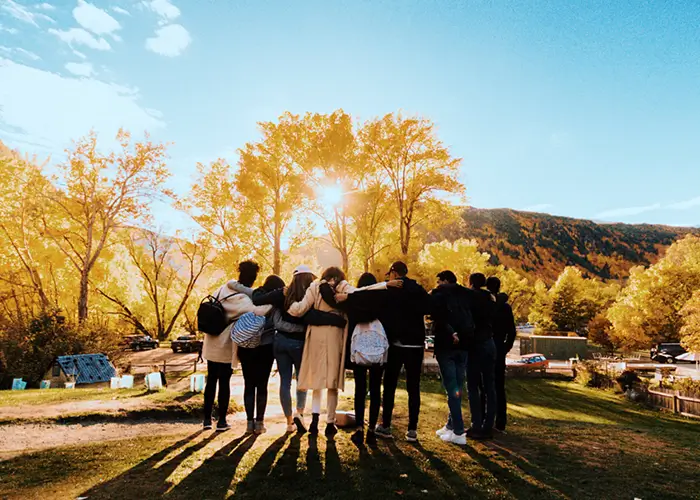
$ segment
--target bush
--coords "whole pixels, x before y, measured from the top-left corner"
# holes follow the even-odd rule
[[[117,353],[118,336],[109,332],[105,325],[95,323],[80,327],[65,321],[65,318],[56,312],[45,312],[25,322],[17,322],[7,323],[0,328],[0,359],[4,360],[0,367],[0,387],[6,388],[10,386],[12,379],[21,377],[31,386],[37,386],[56,356],[86,353],[104,353],[109,356]]]
[[[614,381],[611,375],[600,369],[599,365],[595,362],[591,361],[582,361],[577,363],[574,370],[575,374],[575,381],[583,386],[597,388],[610,388],[614,387]]]
[[[673,389],[677,390],[684,395],[692,397],[700,397],[700,380],[686,379],[681,379],[675,381],[673,385]]]

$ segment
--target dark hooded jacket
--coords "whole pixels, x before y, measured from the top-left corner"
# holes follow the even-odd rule
[[[463,335],[459,337],[459,344],[454,344],[453,335],[454,330],[449,323],[449,305],[458,301],[463,302],[465,306],[471,308],[471,295],[468,289],[458,284],[443,284],[431,291],[431,317],[433,321],[434,329],[434,346],[436,350],[456,349],[467,350],[469,339]]]
[[[425,346],[425,329],[424,316],[430,313],[430,297],[423,287],[414,280],[403,276],[403,288],[387,288],[387,302],[386,311],[381,316],[381,320],[384,327],[390,344],[398,342],[405,346]]]
[[[493,321],[493,337],[499,354],[503,355],[507,353],[512,349],[516,336],[516,329],[514,317],[512,309],[508,302],[508,295],[504,293],[499,293],[496,298],[496,303]]]
[[[494,296],[488,291],[484,289],[475,290],[470,288],[467,289],[471,307],[472,315],[475,325],[474,343],[479,343],[487,340],[493,337],[493,325],[496,303]]]

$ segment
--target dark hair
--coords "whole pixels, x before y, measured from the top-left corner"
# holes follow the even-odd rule
[[[251,287],[255,282],[260,268],[258,264],[252,261],[248,260],[240,263],[238,267],[239,275],[238,281],[245,286]]]
[[[323,271],[322,280],[328,281],[334,279],[339,282],[343,281],[347,278],[344,273],[340,268],[336,267],[329,267]]]
[[[474,273],[470,275],[469,280],[470,285],[478,289],[483,288],[486,284],[486,278],[484,274],[482,273]]]
[[[449,270],[445,270],[437,274],[437,278],[441,280],[447,281],[448,283],[453,284],[457,283],[457,279],[455,274],[451,271]]]
[[[309,273],[301,273],[294,276],[289,287],[288,286],[285,296],[284,308],[286,312],[292,304],[298,301],[302,300],[307,290],[316,277]]]
[[[388,273],[387,274],[391,273],[393,270],[400,277],[405,277],[408,273],[408,268],[406,264],[400,261],[395,261],[391,266]]]
[[[357,287],[360,288],[372,285],[377,283],[378,281],[376,277],[371,273],[367,272],[368,273],[363,273],[360,277],[357,284]]]
[[[500,279],[494,276],[490,277],[486,280],[486,288],[491,292],[494,294],[498,294],[500,290],[501,284],[501,283]]]
[[[276,290],[280,288],[285,288],[285,282],[279,276],[275,275],[269,275],[262,286],[262,288],[268,292]]]

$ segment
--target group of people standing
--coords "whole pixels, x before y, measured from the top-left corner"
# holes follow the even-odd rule
[[[430,293],[408,275],[408,267],[402,262],[393,263],[382,282],[369,272],[362,275],[355,286],[349,284],[342,270],[336,267],[327,268],[318,279],[307,265],[297,267],[288,286],[279,276],[269,276],[261,287],[253,290],[260,269],[256,262],[240,262],[238,279],[229,281],[216,292],[228,320],[233,323],[245,313],[266,317],[258,346],[250,348],[237,346],[228,335],[205,335],[202,355],[208,362],[208,375],[204,395],[204,429],[212,429],[212,413],[218,385],[218,431],[230,429],[226,417],[229,403],[232,368],[240,362],[244,379],[244,404],[247,417],[247,433],[265,433],[264,419],[268,396],[267,387],[274,360],[280,376],[280,402],[287,421],[287,431],[319,433],[322,393],[327,393],[326,437],[337,434],[336,415],[339,390],[343,390],[346,369],[353,370],[355,383],[354,406],[358,430],[352,436],[353,442],[376,442],[377,437],[390,438],[395,395],[401,370],[405,369],[409,411],[407,441],[416,441],[420,408],[420,386],[426,333],[425,316],[432,318],[435,340],[435,353],[448,397],[449,415],[446,425],[437,432],[443,440],[458,443],[466,442],[466,437],[488,438],[493,428],[504,429],[506,421],[505,392],[503,381],[506,354],[516,338],[513,316],[504,294],[499,293],[500,281],[480,274],[471,275],[469,289],[458,285],[454,273],[448,270],[438,274],[438,286]],[[379,322],[388,342],[385,359],[373,364],[359,363],[351,357],[353,333],[359,326]],[[466,377],[472,420],[470,429],[465,430],[461,410],[461,393]],[[460,308],[471,318],[471,326],[454,328],[454,311]],[[305,416],[308,390],[312,392],[311,420],[307,427]],[[368,425],[365,429],[365,405],[368,391],[370,400]],[[297,381],[294,402],[291,389],[294,374]]]

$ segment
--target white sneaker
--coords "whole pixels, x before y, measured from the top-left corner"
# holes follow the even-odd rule
[[[467,441],[466,440],[466,432],[460,435],[456,435],[453,431],[449,431],[449,432],[444,434],[440,436],[441,440],[451,443],[461,445],[466,445]]]
[[[437,430],[436,433],[437,436],[440,437],[453,431],[447,428],[447,426],[443,426],[442,428]]]
[[[292,433],[296,432],[297,429],[295,425],[293,424],[288,424],[286,428],[286,432],[288,433]]]

